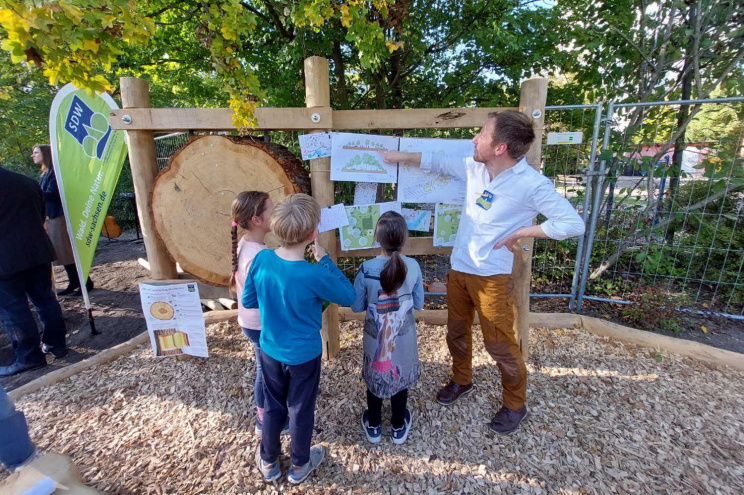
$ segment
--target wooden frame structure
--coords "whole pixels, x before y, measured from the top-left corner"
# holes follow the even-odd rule
[[[528,162],[539,170],[541,159],[541,146],[548,81],[542,77],[522,82],[519,108],[402,109],[388,110],[334,110],[330,108],[330,77],[328,59],[311,56],[304,61],[306,80],[306,108],[258,108],[255,113],[257,124],[254,130],[302,130],[320,132],[337,130],[451,128],[481,127],[489,113],[510,110],[520,110],[534,118],[536,138],[527,155]],[[152,109],[150,105],[147,81],[135,78],[121,78],[122,109],[111,111],[112,129],[127,131],[127,142],[139,216],[146,249],[153,279],[177,279],[175,264],[154,228],[151,213],[151,196],[155,177],[158,171],[153,132],[187,131],[234,131],[230,109]],[[524,358],[528,358],[529,310],[529,295],[531,272],[532,238],[519,243],[523,247],[515,256],[513,274],[515,285],[515,330]],[[330,157],[310,160],[312,194],[323,207],[335,204],[333,183],[330,179]],[[329,360],[340,352],[338,307],[334,304],[329,306],[323,313],[323,354]],[[411,238],[406,248],[407,255],[448,254],[452,248],[433,247],[432,237]],[[319,235],[319,240],[326,247],[335,263],[340,249],[334,230]],[[354,251],[353,257],[376,256],[378,249]]]

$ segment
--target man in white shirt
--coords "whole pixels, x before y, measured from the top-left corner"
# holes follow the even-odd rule
[[[405,162],[420,165],[422,169],[453,175],[466,181],[467,191],[459,228],[452,253],[447,292],[448,314],[447,344],[453,359],[453,378],[437,393],[437,401],[447,406],[473,390],[472,351],[472,326],[474,314],[478,312],[486,349],[497,363],[502,375],[503,405],[488,426],[498,434],[513,433],[528,413],[526,402],[527,371],[513,329],[514,316],[512,271],[513,253],[518,239],[526,237],[564,239],[584,234],[584,224],[572,205],[556,191],[551,181],[530,166],[524,157],[535,138],[532,119],[521,112],[490,113],[485,124],[473,141],[475,145],[474,155],[465,159],[431,154],[380,151],[386,163]],[[533,225],[533,220],[539,212],[548,219],[540,225]]]

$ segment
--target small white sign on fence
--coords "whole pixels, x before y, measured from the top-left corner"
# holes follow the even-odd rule
[[[582,130],[577,132],[554,132],[548,133],[547,140],[547,145],[565,145],[578,144],[582,143],[583,138],[583,134]]]

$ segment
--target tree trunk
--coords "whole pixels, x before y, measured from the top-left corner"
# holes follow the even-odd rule
[[[667,211],[667,215],[671,218],[674,214],[674,203],[679,185],[683,155],[686,145],[686,131],[683,131],[678,137],[674,145],[674,151],[672,157],[672,164],[668,171],[669,179],[668,199],[666,202],[668,206]],[[683,73],[681,99],[688,100],[691,98],[693,77],[694,76],[692,68],[693,63],[693,59],[696,55],[693,51],[693,46],[690,42],[685,48],[686,55],[683,68]],[[689,109],[689,105],[681,105],[677,115],[677,128],[682,128],[688,117]],[[698,13],[694,4],[691,4],[687,23],[688,29],[693,29],[695,24]],[[675,230],[674,223],[671,223],[666,233],[666,240],[667,244],[672,244],[674,239]]]
[[[341,45],[339,41],[335,41],[333,47],[334,72],[336,77],[337,83],[336,92],[338,105],[339,109],[345,110],[349,108],[348,101],[348,94],[345,82],[345,66],[341,49]]]
[[[275,203],[294,192],[309,192],[310,179],[301,161],[285,148],[274,143],[259,142],[248,138],[231,138],[215,135],[209,135],[192,139],[171,158],[169,166],[157,176],[152,193],[152,215],[156,229],[172,258],[180,264],[183,270],[212,285],[227,286],[232,270],[232,255],[230,230],[232,201],[238,193],[247,190],[266,191]]]

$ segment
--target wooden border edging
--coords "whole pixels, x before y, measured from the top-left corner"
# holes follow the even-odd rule
[[[592,317],[581,316],[582,327],[586,330],[597,335],[610,337],[625,342],[651,348],[656,348],[684,356],[717,366],[722,365],[727,365],[733,368],[744,371],[744,354],[718,348],[697,342],[658,334],[651,332],[640,330]]]
[[[697,342],[658,334],[621,325],[597,318],[567,313],[537,313],[529,312],[529,326],[552,329],[565,328],[581,328],[596,335],[609,337],[624,342],[650,348],[659,349],[717,366],[726,365],[736,369],[744,371],[744,354],[718,348]],[[421,310],[416,312],[416,320],[435,325],[446,325],[447,310]],[[339,308],[339,315],[340,321],[364,320],[364,313],[354,313],[348,308]],[[476,313],[474,324],[478,324],[478,317]]]
[[[8,396],[13,400],[17,400],[23,396],[37,391],[44,387],[60,382],[89,368],[99,365],[108,363],[115,360],[121,356],[130,352],[141,345],[149,342],[149,336],[147,331],[146,331],[127,341],[105,350],[89,358],[49,373],[42,376],[18,388],[8,392]]]

